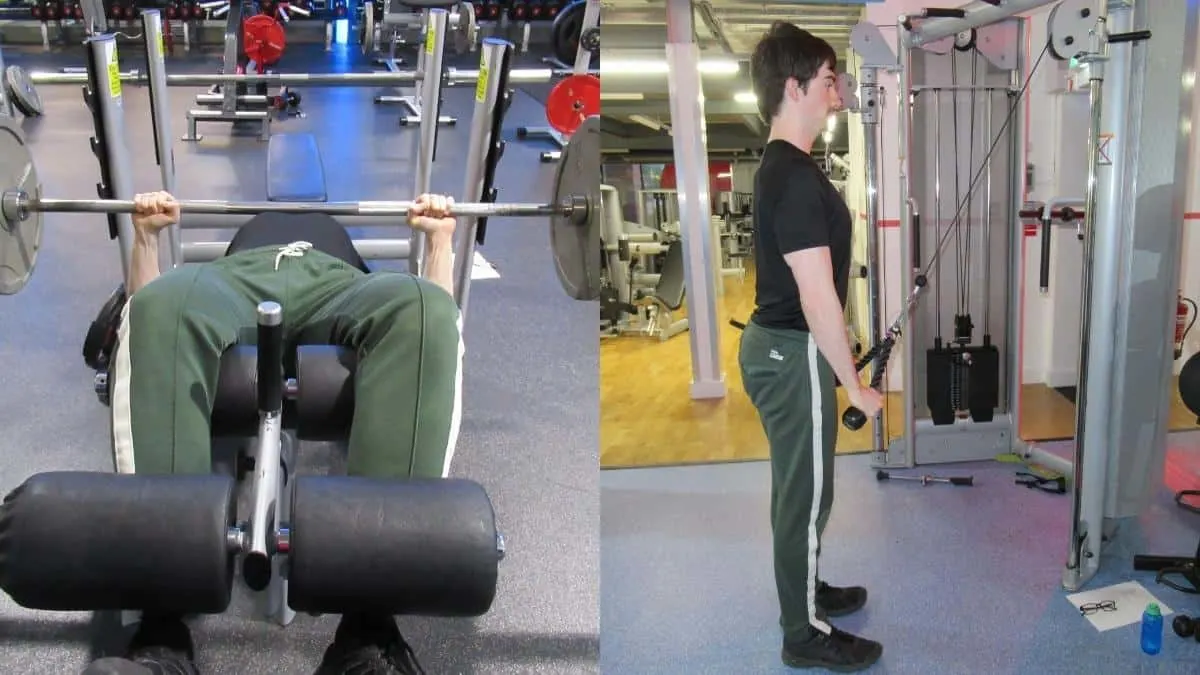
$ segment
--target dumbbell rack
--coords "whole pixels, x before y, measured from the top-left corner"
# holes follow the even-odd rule
[[[264,141],[269,140],[271,115],[267,107],[269,98],[265,91],[265,84],[256,95],[248,95],[244,84],[220,87],[218,92],[201,93],[196,96],[196,108],[189,109],[186,114],[187,131],[181,140],[198,141],[204,138],[197,133],[197,121],[234,123],[242,122],[259,122],[259,138]],[[243,22],[244,0],[229,0],[224,37],[223,65],[222,72],[229,74],[236,73],[243,51]]]
[[[540,158],[542,162],[549,162],[558,161],[561,157],[561,148],[565,146],[567,139],[562,133],[550,127],[517,127],[517,137],[522,139],[529,138],[537,138],[548,139],[555,143],[560,149],[542,152]],[[600,15],[600,0],[586,0],[586,7],[581,29],[581,35],[587,34],[590,29],[598,27]],[[577,75],[589,72],[593,52],[585,48],[584,42],[581,38],[577,49],[575,61],[572,72]],[[572,68],[553,57],[546,57],[542,61],[558,68]]]

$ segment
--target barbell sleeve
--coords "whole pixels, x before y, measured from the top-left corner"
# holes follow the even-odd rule
[[[249,215],[267,212],[284,213],[322,213],[337,216],[406,216],[415,205],[414,201],[310,202],[237,202],[217,200],[177,200],[181,214]],[[30,212],[51,213],[136,213],[136,206],[133,200],[79,200],[44,198],[32,198],[21,191],[5,191],[2,199],[5,218],[12,220],[24,220]],[[451,215],[457,217],[518,217],[585,216],[588,208],[585,198],[574,197],[561,204],[478,203],[455,203],[450,210]]]

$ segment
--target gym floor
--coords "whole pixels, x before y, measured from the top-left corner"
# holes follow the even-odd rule
[[[745,279],[725,278],[723,294],[718,292],[716,310],[722,364],[728,395],[720,400],[691,400],[689,393],[691,378],[691,358],[689,336],[685,331],[662,343],[656,338],[630,337],[605,338],[600,345],[601,464],[602,468],[628,468],[767,459],[769,450],[756,413],[743,391],[736,356],[741,332],[728,323],[729,318],[746,321],[754,308],[754,266],[748,263]],[[1073,392],[1059,390],[1040,383],[1028,383],[1021,389],[1022,438],[1035,443],[1074,438],[1075,408]],[[869,452],[873,444],[870,424],[856,432],[839,427],[837,451],[840,455]],[[1197,429],[1196,419],[1183,404],[1173,385],[1170,430],[1180,431]],[[899,393],[888,393],[885,436],[896,439],[902,434],[902,401]],[[843,390],[839,389],[839,410],[849,405]],[[671,318],[686,318],[686,305]],[[631,374],[641,373],[634,386]]]
[[[574,302],[561,292],[551,263],[546,223],[494,218],[481,252],[501,276],[474,283],[465,331],[464,417],[452,474],[480,481],[490,493],[508,547],[492,612],[476,620],[401,618],[399,626],[430,673],[595,673],[599,647],[598,428],[596,304]],[[6,373],[1,391],[0,488],[5,494],[31,474],[48,470],[112,470],[107,411],[97,400],[80,353],[84,332],[121,277],[120,258],[102,217],[48,214],[37,273],[23,293],[0,301],[0,372]],[[398,126],[399,107],[373,105],[373,89],[300,89],[307,117],[275,123],[274,132],[310,131],[319,138],[331,201],[412,198],[418,130]],[[251,620],[246,593],[239,591],[226,615],[198,619],[193,626],[202,672],[311,674],[333,635],[336,618],[301,615],[287,629]],[[22,121],[47,195],[94,199],[100,170],[88,147],[94,128],[76,85],[38,87],[47,112],[44,118]],[[97,630],[90,614],[36,612],[20,608],[0,594],[0,658],[4,672],[55,675],[82,671]],[[180,198],[262,200],[265,193],[265,145],[252,138],[231,138],[229,125],[200,125],[203,143],[174,142]],[[552,196],[555,165],[538,161],[543,143],[515,141],[517,125],[545,126],[544,87],[517,93],[504,127],[508,144],[496,182],[501,201],[547,202]],[[441,129],[432,189],[462,195],[473,87],[447,89],[444,112],[459,117],[459,126]],[[126,84],[124,98],[138,191],[159,190],[146,89]],[[286,72],[369,71],[355,45],[336,47],[333,53],[289,45]],[[31,70],[85,65],[83,53],[50,55],[6,46],[5,60]],[[184,113],[200,89],[170,89],[173,138],[185,131]],[[168,59],[169,72],[215,72],[216,56]],[[329,448],[304,447],[306,471],[324,471]],[[232,232],[188,231],[186,240],[228,239]],[[143,67],[132,47],[122,45],[123,69]],[[352,236],[396,236],[381,227]],[[458,65],[474,68],[478,54]]]
[[[974,488],[876,481],[865,454],[837,458],[834,508],[823,541],[820,576],[834,585],[861,584],[868,588],[869,602],[860,613],[831,621],[838,627],[883,642],[884,656],[869,673],[958,674],[1196,673],[1200,644],[1174,636],[1166,615],[1162,652],[1153,658],[1140,652],[1138,624],[1099,633],[1066,599],[1060,584],[1070,537],[1070,497],[1014,486],[1014,466],[990,463],[930,467],[921,473],[975,476]],[[769,467],[764,461],[720,465],[617,470],[602,472],[602,578],[628,581],[602,585],[601,670],[615,673],[664,674],[791,673],[778,658],[781,642],[771,554]],[[1108,550],[1100,571],[1084,591],[1135,579],[1176,614],[1200,615],[1200,599],[1154,583],[1154,574],[1131,571],[1133,554],[1192,555],[1197,545],[1196,516],[1176,506],[1169,496],[1179,489],[1200,489],[1200,432],[1171,435],[1165,479],[1140,517],[1125,523]],[[1065,455],[1069,448],[1061,441],[1050,448]]]

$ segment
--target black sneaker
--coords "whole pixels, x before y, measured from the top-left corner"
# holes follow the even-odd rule
[[[333,643],[328,647],[315,675],[425,675],[425,672],[417,661],[413,650],[403,638],[393,619],[389,616],[344,615],[337,629]]]
[[[816,591],[816,603],[823,612],[829,617],[838,617],[847,615],[855,612],[862,608],[867,602],[867,589],[858,586],[844,587],[834,587],[822,581],[818,583]]]
[[[785,639],[781,654],[782,661],[787,666],[793,668],[824,668],[836,672],[852,672],[866,669],[875,663],[882,656],[882,646],[877,642],[849,634],[832,626],[830,635],[814,629],[807,639]]]
[[[93,664],[85,673],[145,673],[149,675],[199,675],[199,670],[194,661],[194,648],[189,629],[181,617],[144,615],[123,659],[102,659]]]

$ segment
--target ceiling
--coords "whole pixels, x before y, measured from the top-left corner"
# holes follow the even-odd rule
[[[748,61],[757,41],[775,20],[789,21],[830,42],[839,55],[839,70],[849,49],[849,31],[863,16],[864,0],[823,2],[751,2],[747,0],[692,0],[695,35],[700,52],[709,155],[715,159],[753,154],[761,148],[766,133],[752,99],[744,99],[750,90]],[[671,116],[664,48],[667,41],[666,4],[676,0],[603,0],[601,61],[603,146],[607,161],[669,162],[674,150],[669,132]],[[847,140],[843,115],[830,147],[844,153]]]

